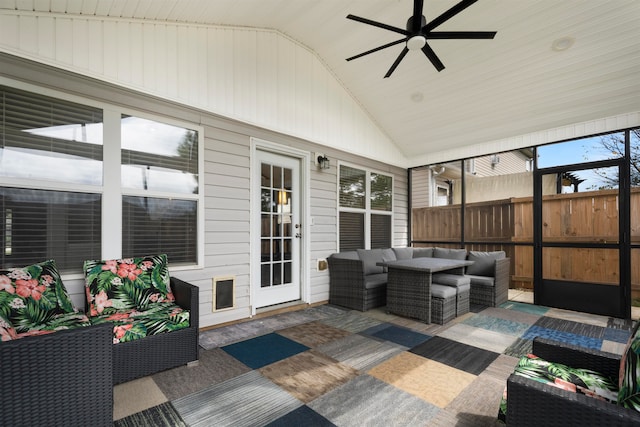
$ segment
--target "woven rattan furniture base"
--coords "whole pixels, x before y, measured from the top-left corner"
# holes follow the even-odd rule
[[[494,283],[493,286],[475,284],[472,278],[471,287],[470,300],[472,304],[476,304],[484,306],[495,307],[499,306],[508,300],[509,278],[510,258],[504,258],[495,261]]]
[[[513,374],[507,380],[507,426],[527,427],[601,426],[630,427],[640,425],[640,413],[635,410],[578,393],[565,390],[521,376]],[[609,353],[536,337],[533,341],[532,352],[545,360],[581,368],[593,370],[607,377],[616,378],[619,373],[621,356]]]
[[[171,276],[171,287],[177,304],[183,308],[190,311],[190,327],[180,330],[148,336],[138,340],[113,345],[113,384],[117,384],[145,376],[164,370],[183,365],[198,360],[199,298],[199,288],[176,278]]]
[[[419,319],[427,323],[431,322],[431,272],[403,270],[389,267],[388,272],[387,297],[387,311],[396,314],[407,317]]]
[[[8,341],[0,344],[0,393],[2,400],[0,407],[0,425],[13,427],[28,426],[113,426],[113,407],[112,362],[113,332],[110,324],[101,324],[54,332],[49,334]]]
[[[464,289],[458,288],[457,292],[456,311],[456,317],[460,316],[469,312],[470,310],[470,289]]]
[[[456,317],[456,299],[455,295],[448,298],[441,298],[432,296],[431,301],[431,322],[442,325],[452,320]]]
[[[431,323],[431,295],[432,273],[449,270],[462,273],[462,268],[473,263],[465,260],[457,260],[430,258],[416,258],[412,259],[385,263],[388,270],[387,297],[387,312],[418,319],[427,323]],[[454,316],[455,314],[455,297],[454,299]]]

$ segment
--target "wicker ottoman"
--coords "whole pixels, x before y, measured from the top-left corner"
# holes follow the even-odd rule
[[[457,274],[441,273],[437,273],[432,276],[433,284],[448,286],[455,288],[457,292],[456,313],[456,317],[467,313],[470,311],[470,297],[471,281],[469,277]]]
[[[454,287],[436,284],[432,284],[431,289],[431,323],[444,324],[452,320],[456,317],[456,309],[457,289]]]
[[[469,313],[470,309],[470,294],[471,284],[464,284],[457,287],[456,317],[460,316],[464,314]]]

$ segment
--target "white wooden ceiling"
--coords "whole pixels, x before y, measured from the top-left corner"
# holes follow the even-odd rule
[[[98,16],[274,29],[296,40],[314,51],[409,159],[427,159],[429,155],[454,148],[474,147],[475,153],[484,144],[544,130],[640,111],[640,0],[481,0],[439,27],[439,30],[498,31],[494,40],[433,40],[429,43],[447,68],[438,73],[421,52],[409,52],[390,78],[382,78],[402,49],[401,44],[349,62],[345,58],[401,38],[398,34],[346,19],[351,14],[403,28],[412,13],[413,0],[0,0],[0,8]],[[456,4],[459,0],[425,0],[424,13],[428,22]],[[574,44],[564,52],[552,49],[554,40],[570,37]]]

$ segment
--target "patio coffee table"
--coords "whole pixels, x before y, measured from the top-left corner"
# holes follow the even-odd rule
[[[387,291],[387,311],[396,314],[407,317],[416,318],[427,323],[431,323],[431,294],[432,274],[436,272],[447,271],[453,274],[463,274],[464,267],[473,264],[473,261],[426,257],[380,263],[388,268]]]

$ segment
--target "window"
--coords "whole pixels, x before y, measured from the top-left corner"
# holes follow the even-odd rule
[[[339,172],[339,241],[340,251],[353,250],[360,248],[383,248],[392,246],[392,218],[393,184],[391,176],[346,165],[340,165]]]
[[[53,258],[63,273],[79,273],[84,260],[103,258],[102,250],[112,242],[120,242],[114,236],[122,235],[122,247],[112,247],[107,257],[139,256],[154,253],[166,253],[172,264],[198,264],[198,222],[200,201],[199,144],[201,136],[197,130],[122,114],[104,113],[102,108],[39,94],[35,88],[28,91],[0,85],[0,206],[2,217],[1,237],[3,244],[1,265],[5,267],[21,266]],[[116,171],[120,168],[121,180],[104,178],[106,171]],[[104,204],[115,199],[123,202],[112,208]]]
[[[123,256],[130,257],[151,253],[166,253],[172,264],[197,264],[197,205],[198,183],[198,131],[132,116],[122,115],[121,122],[121,163],[121,182],[124,192],[122,207],[123,226],[122,228]]]
[[[21,266],[51,258],[55,259],[60,270],[79,270],[83,259],[99,257],[101,245],[100,225],[103,145],[103,125],[102,110],[7,87],[0,86],[0,183],[0,206],[3,218],[2,232],[4,247],[1,264],[5,267]]]

